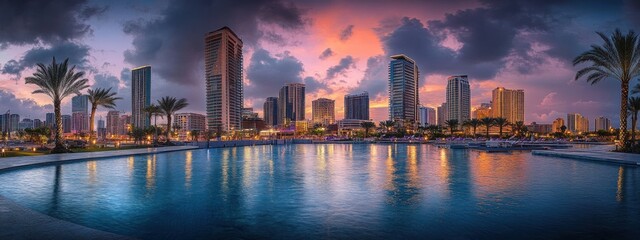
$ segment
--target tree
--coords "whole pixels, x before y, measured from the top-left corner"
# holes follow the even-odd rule
[[[640,76],[640,41],[638,41],[638,36],[634,31],[630,31],[625,35],[617,28],[610,37],[598,32],[596,33],[604,40],[604,45],[592,45],[590,50],[582,53],[573,60],[573,66],[586,63],[592,64],[577,71],[575,81],[586,75],[586,81],[592,84],[595,84],[606,78],[617,79],[621,85],[620,125],[620,138],[623,142],[623,149],[629,145],[627,131],[627,113],[629,89],[629,83],[634,78]]]
[[[150,105],[144,108],[143,111],[148,114],[149,122],[151,122],[151,118],[153,115],[154,119],[154,143],[158,142],[157,141],[158,134],[157,129],[157,118],[158,116],[162,117],[163,112],[161,108],[157,105],[153,104],[150,104]]]
[[[455,130],[456,130],[459,124],[458,120],[456,119],[452,119],[445,121],[445,123],[448,127],[450,130],[451,135],[452,137]]]
[[[518,134],[522,132],[526,132],[527,129],[523,121],[516,121],[516,122],[511,124],[512,128],[513,135],[514,135]]]
[[[494,121],[495,126],[498,126],[499,128],[499,136],[502,137],[503,129],[504,127],[509,125],[510,124],[508,120],[505,118],[495,118]]]
[[[564,135],[566,133],[567,127],[564,125],[563,124],[560,128],[562,134]]]
[[[476,130],[478,126],[482,125],[482,123],[479,119],[475,118],[469,121],[469,126],[472,127],[473,133],[474,138],[476,135]]]
[[[98,107],[101,106],[110,109],[114,109],[116,105],[115,101],[123,98],[115,97],[116,93],[115,92],[111,92],[111,88],[107,89],[99,88],[94,89],[96,90],[90,89],[88,91],[88,98],[91,105],[91,111],[89,123],[90,123],[90,140],[94,139],[94,132],[95,134],[94,128],[95,114]],[[93,141],[89,141],[90,143]]]
[[[366,138],[368,137],[368,133],[370,129],[375,127],[375,123],[367,121],[361,123],[361,127],[365,129],[364,136]]]
[[[638,114],[640,111],[640,97],[631,97],[628,102],[628,107],[631,114],[631,142],[635,144],[635,132],[637,124],[638,118]]]
[[[63,128],[62,124],[61,103],[65,98],[72,94],[80,94],[81,90],[88,88],[88,79],[84,78],[85,73],[82,71],[75,72],[75,65],[68,69],[68,58],[61,64],[57,63],[54,56],[51,64],[47,66],[38,62],[36,71],[33,76],[25,78],[25,84],[35,84],[39,89],[32,92],[34,94],[44,94],[48,96],[52,99],[54,107],[55,125],[55,146],[51,153],[65,153],[69,151],[62,141]]]
[[[191,140],[197,142],[198,142],[198,138],[200,134],[200,130],[192,130],[190,133],[190,134],[192,138]]]
[[[170,141],[171,126],[172,124],[171,120],[171,116],[176,112],[188,106],[187,100],[184,98],[182,98],[178,100],[174,97],[167,96],[158,100],[158,106],[159,106],[163,113],[163,114],[167,116],[167,134],[166,132],[167,141]]]
[[[489,117],[485,117],[480,120],[482,125],[484,125],[486,129],[486,137],[488,140],[489,136],[489,130],[495,123],[494,119]]]
[[[386,132],[390,132],[393,127],[395,127],[396,123],[397,122],[392,120],[388,120],[386,121],[381,121],[379,125],[382,127],[384,127],[386,130]]]
[[[640,83],[636,84],[633,88],[631,92],[632,94],[636,94],[640,93]]]

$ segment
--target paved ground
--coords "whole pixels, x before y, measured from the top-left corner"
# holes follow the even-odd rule
[[[102,231],[89,228],[79,225],[54,218],[29,209],[21,206],[10,200],[0,196],[0,239],[59,239],[63,240],[72,239],[130,239],[130,238]],[[4,158],[0,159],[0,171],[35,165],[41,165],[77,161],[82,161],[86,159],[93,160],[103,158],[165,152],[193,149],[198,148],[193,146],[177,146],[173,147],[168,147],[99,152],[62,154],[27,157],[22,157]]]
[[[590,148],[578,149],[566,149],[544,150],[536,150],[532,151],[532,154],[537,155],[566,158],[581,160],[605,162],[610,163],[630,165],[640,165],[640,154],[621,153],[615,152],[611,152],[615,147],[611,145],[607,145],[605,146],[595,146]]]

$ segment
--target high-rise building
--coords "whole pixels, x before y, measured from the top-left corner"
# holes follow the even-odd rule
[[[63,131],[63,133],[71,133],[72,131],[72,119],[71,115],[63,115],[61,116]],[[54,125],[55,127],[55,124]]]
[[[206,128],[206,119],[204,115],[195,113],[181,113],[177,114],[173,120],[173,126],[177,126],[178,134],[180,139],[184,139],[188,137],[191,132],[195,130],[200,131],[204,131]]]
[[[137,128],[146,128],[150,126],[148,114],[143,110],[150,105],[150,101],[151,77],[151,66],[141,66],[131,70],[132,109],[132,121],[132,127]]]
[[[335,123],[335,101],[330,99],[320,98],[312,101],[312,121],[315,123],[319,123],[325,126]]]
[[[0,132],[3,133],[4,133],[8,132],[10,127],[9,128],[10,120],[9,122],[10,117],[10,113],[8,111],[7,113],[0,115]]]
[[[106,133],[109,139],[115,137],[120,134],[119,125],[119,121],[120,117],[118,111],[110,111],[107,113],[106,122]]]
[[[276,126],[279,124],[278,117],[278,98],[276,97],[268,97],[265,102],[263,106],[263,110],[264,120],[266,125],[271,127]]]
[[[492,91],[492,116],[495,118],[503,118],[507,119],[511,123],[515,123],[520,121],[524,123],[524,90],[518,89],[519,90],[506,89],[502,87],[498,87]]]
[[[242,50],[243,42],[229,27],[224,27],[215,31],[208,33],[205,38],[205,66],[206,88],[206,104],[207,124],[210,129],[220,129],[223,131],[229,131],[233,129],[241,129],[243,101],[243,59]]]
[[[433,108],[421,106],[419,109],[419,124],[422,126],[435,125],[436,123],[436,110]]]
[[[369,97],[368,92],[364,92],[359,94],[355,94],[345,95],[344,100],[344,110],[345,112],[344,119],[351,119],[370,120],[369,113]]]
[[[447,111],[448,109],[446,101],[445,103],[442,103],[441,106],[439,106],[438,105],[436,115],[437,113],[437,119],[436,124],[440,126],[444,126],[447,119],[448,114]]]
[[[588,132],[589,130],[589,126],[588,119],[580,114],[576,113],[571,113],[567,114],[567,130],[568,130],[575,134],[575,133]]]
[[[89,132],[89,99],[88,95],[77,95],[72,98],[72,127],[71,131],[75,133]]]
[[[470,112],[470,87],[467,75],[461,75],[459,76],[452,76],[448,78],[448,82],[446,90],[447,114],[445,121],[454,119],[461,123],[466,120],[469,120],[471,115]]]
[[[105,139],[106,137],[106,129],[105,122],[101,117],[97,122],[97,135],[98,139]]]
[[[54,113],[46,113],[45,121],[45,125],[50,128],[53,128],[55,123],[55,117]]]
[[[10,123],[9,130],[10,128],[10,132],[14,132],[19,130],[20,115],[18,114],[11,114],[9,119]]]
[[[561,128],[564,126],[566,127],[565,122],[563,118],[558,118],[554,120],[552,124],[552,131],[555,132],[562,132]]]
[[[119,134],[125,136],[123,135],[128,135],[132,130],[132,116],[130,115],[121,115],[118,124],[119,122],[118,130],[120,131]]]
[[[282,125],[286,125],[293,121],[303,121],[305,118],[305,84],[299,83],[289,83],[282,87],[280,90],[278,101],[278,123]]]
[[[257,112],[254,112],[253,108],[243,108],[242,111],[242,119],[254,119],[259,118]]]
[[[417,122],[418,120],[419,92],[419,72],[418,67],[414,60],[405,55],[404,54],[391,56],[392,60],[389,65],[389,119],[392,120],[410,121]]]
[[[604,130],[607,131],[611,128],[611,124],[609,119],[603,116],[599,116],[598,118],[595,118],[594,123],[594,131]]]
[[[472,116],[472,118],[479,119],[490,117],[492,117],[492,110],[491,103],[481,103],[481,105],[473,111]]]
[[[41,120],[39,119],[34,119],[33,122],[33,128],[39,128],[43,126],[43,124]]]
[[[31,129],[33,129],[33,120],[28,118],[21,119],[23,120],[19,122],[18,127],[19,130],[24,130],[28,128]]]
[[[553,124],[539,124],[535,122],[532,122],[530,125],[526,126],[529,131],[535,133],[548,134],[554,132],[553,129]]]

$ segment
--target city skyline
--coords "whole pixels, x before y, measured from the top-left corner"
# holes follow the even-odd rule
[[[580,112],[592,121],[597,115],[612,119],[612,125],[617,126],[615,105],[618,98],[602,90],[617,88],[614,82],[603,82],[596,89],[583,81],[572,81],[576,69],[570,65],[570,60],[598,38],[594,31],[611,32],[616,26],[624,30],[638,28],[638,22],[632,13],[639,5],[632,1],[620,1],[604,4],[589,2],[576,6],[569,4],[541,4],[539,8],[517,0],[509,4],[470,1],[451,4],[432,2],[401,2],[397,4],[350,2],[319,4],[304,3],[284,4],[280,2],[262,3],[251,6],[228,6],[240,10],[248,20],[239,19],[214,8],[200,10],[198,5],[171,1],[160,4],[85,2],[70,4],[65,14],[73,20],[70,24],[41,22],[57,31],[28,31],[12,37],[0,37],[0,70],[0,98],[3,107],[30,119],[43,119],[51,109],[39,106],[48,104],[44,96],[31,95],[32,87],[24,85],[24,77],[30,76],[34,62],[48,63],[52,54],[59,58],[70,57],[72,62],[86,71],[93,87],[113,87],[123,99],[117,102],[119,112],[130,112],[130,68],[148,64],[154,67],[153,102],[157,96],[174,95],[187,98],[191,104],[185,111],[205,113],[203,56],[203,38],[208,31],[229,25],[248,45],[243,49],[245,94],[244,106],[253,107],[260,112],[267,94],[273,95],[285,82],[301,82],[307,85],[308,100],[323,97],[336,100],[336,120],[344,117],[343,96],[350,93],[369,91],[371,98],[371,117],[374,121],[385,120],[388,112],[386,100],[386,66],[390,55],[406,54],[414,58],[423,72],[420,76],[420,104],[435,108],[443,102],[447,75],[468,74],[472,92],[471,107],[490,101],[492,89],[499,86],[527,91],[525,122],[551,123],[554,119],[573,112]],[[181,6],[195,11],[186,18],[193,20],[177,23],[173,17]],[[493,26],[490,21],[508,21],[511,16],[541,21]],[[482,15],[510,8],[518,9],[509,16]],[[278,9],[294,17],[283,19],[262,9]],[[311,101],[306,101],[305,118],[311,118]],[[63,114],[70,114],[70,98],[63,104]],[[346,9],[358,9],[348,16],[337,19]],[[483,22],[492,34],[479,35]],[[467,12],[472,20],[455,22],[466,15],[461,12]],[[563,24],[553,24],[552,18],[566,19]],[[106,110],[99,110],[97,116],[106,116]],[[93,9],[80,16],[83,9]],[[26,14],[18,11],[6,14]]]

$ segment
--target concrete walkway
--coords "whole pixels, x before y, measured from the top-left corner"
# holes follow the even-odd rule
[[[0,196],[0,239],[58,239],[62,240],[71,239],[131,239],[131,238],[89,228],[76,224],[57,219],[21,206],[10,200]],[[137,149],[97,152],[60,154],[26,157],[22,157],[0,158],[0,171],[4,171],[28,166],[41,165],[56,164],[122,156],[141,155],[184,150],[197,149],[195,146],[174,146],[168,147]]]
[[[623,153],[615,152],[611,152],[615,147],[611,145],[607,145],[605,146],[595,146],[590,148],[578,149],[566,149],[544,150],[536,150],[532,151],[533,155],[549,156],[554,157],[567,158],[571,159],[593,161],[611,163],[619,164],[640,166],[640,154]]]

